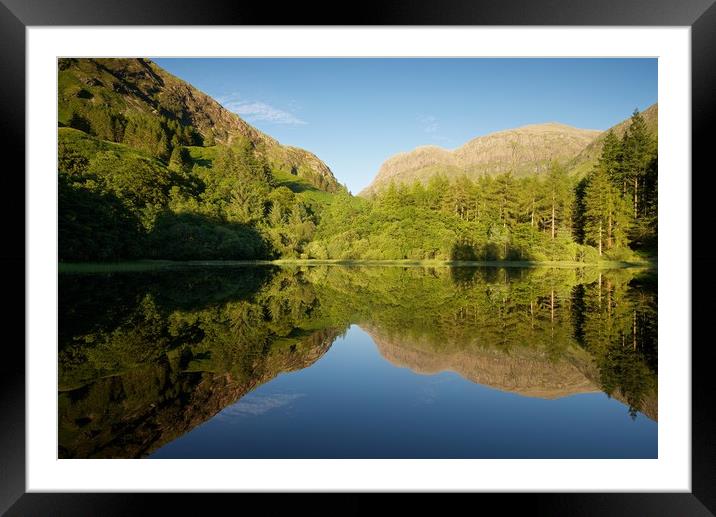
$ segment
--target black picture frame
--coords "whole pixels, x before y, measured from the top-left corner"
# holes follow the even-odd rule
[[[702,173],[692,174],[692,235],[708,235],[710,220],[706,202],[711,142],[709,133],[716,100],[716,9],[713,0],[531,0],[412,2],[363,2],[349,10],[298,4],[255,3],[172,0],[63,0],[0,0],[0,137],[18,163],[4,170],[3,189],[10,201],[1,203],[5,237],[0,256],[9,276],[18,281],[15,296],[3,311],[8,328],[16,328],[25,315],[24,281],[16,272],[25,269],[25,228],[19,224],[19,214],[24,214],[24,174],[25,122],[25,31],[27,26],[101,25],[511,25],[604,26],[691,26],[692,114],[692,169]],[[711,366],[716,355],[701,323],[716,305],[708,296],[713,280],[703,277],[692,288],[692,487],[691,493],[470,494],[481,499],[477,504],[498,503],[504,512],[522,506],[532,513],[555,515],[712,515],[716,512],[716,428],[713,417],[716,392]],[[166,513],[176,508],[182,513],[207,510],[206,503],[184,494],[93,494],[25,493],[25,358],[24,327],[18,340],[5,339],[0,369],[0,513],[11,515],[123,515],[147,513],[150,502],[159,502]],[[280,503],[272,499],[272,513],[284,505],[292,511],[303,510],[348,513],[358,510],[369,511],[378,506],[373,496],[347,495],[323,499],[319,505],[298,495]],[[704,245],[692,239],[692,276],[716,265],[716,260]],[[408,501],[423,506],[423,497],[414,495]],[[672,343],[668,346],[687,346],[691,343]]]

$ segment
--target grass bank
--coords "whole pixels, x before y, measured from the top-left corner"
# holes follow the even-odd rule
[[[615,261],[601,261],[594,263],[567,261],[477,261],[409,260],[349,260],[281,259],[277,260],[234,261],[227,260],[197,261],[146,260],[116,262],[59,262],[58,267],[59,273],[92,273],[115,272],[135,272],[186,267],[242,267],[262,265],[331,265],[354,266],[386,266],[409,267],[453,267],[457,266],[474,267],[502,267],[523,268],[527,267],[616,269],[623,268],[640,268],[657,269],[657,260],[643,260],[631,262]]]

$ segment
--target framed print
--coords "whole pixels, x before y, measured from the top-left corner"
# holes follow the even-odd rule
[[[467,492],[484,498],[490,492],[531,493],[509,500],[552,514],[711,515],[716,508],[710,355],[692,324],[710,309],[707,272],[691,288],[693,276],[713,259],[691,248],[706,235],[705,185],[693,190],[691,169],[704,165],[715,75],[712,65],[716,8],[706,1],[678,5],[534,3],[386,7],[356,15],[350,26],[329,19],[323,26],[287,11],[275,18],[258,6],[249,11],[168,4],[53,3],[2,1],[3,133],[26,176],[7,192],[25,192],[25,230],[2,252],[13,279],[25,267],[24,301],[8,307],[8,325],[25,316],[25,351],[15,345],[4,367],[1,509],[11,515],[54,513],[130,513],[146,503],[136,492]],[[353,493],[339,504],[356,510],[362,501]],[[6,221],[16,221],[17,201],[5,205]]]

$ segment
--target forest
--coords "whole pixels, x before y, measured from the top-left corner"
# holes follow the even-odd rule
[[[606,134],[599,162],[586,177],[577,180],[566,167],[554,162],[545,176],[535,174],[519,177],[509,174],[482,176],[475,182],[464,176],[451,181],[444,175],[434,175],[425,186],[417,181],[409,185],[392,183],[373,200],[354,198],[344,193],[323,212],[313,240],[305,247],[304,255],[311,258],[336,259],[429,259],[468,261],[491,261],[498,260],[595,262],[603,258],[619,261],[634,260],[636,250],[647,254],[656,252],[657,236],[657,149],[639,112],[634,112],[628,129],[620,140],[612,131]]]
[[[59,59],[58,151],[59,259],[65,262],[147,259],[190,260],[324,259],[337,260],[551,261],[585,262],[642,260],[655,256],[657,245],[657,134],[636,109],[624,130],[607,132],[601,139],[601,151],[592,168],[554,161],[547,170],[525,174],[519,171],[470,177],[438,170],[424,182],[394,183],[366,197],[352,195],[317,156],[305,150],[283,145],[249,125],[206,95],[146,59]]]
[[[392,183],[371,200],[352,195],[343,187],[330,194],[273,169],[247,138],[228,146],[197,147],[176,145],[166,160],[125,145],[107,142],[72,128],[60,128],[59,159],[59,212],[60,259],[66,261],[145,259],[338,259],[482,261],[498,260],[595,262],[601,259],[627,261],[655,253],[657,241],[657,146],[637,111],[622,139],[608,131],[597,165],[581,180],[569,174],[566,167],[555,162],[546,174],[516,177],[511,174],[453,179],[438,173],[425,184],[417,181],[411,184]]]

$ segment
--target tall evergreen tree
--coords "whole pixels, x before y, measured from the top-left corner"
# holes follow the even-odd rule
[[[627,246],[627,231],[630,221],[629,205],[624,200],[618,191],[610,182],[605,171],[600,167],[596,167],[590,177],[585,190],[584,203],[584,232],[586,242],[596,246],[601,256],[605,250]]]
[[[601,168],[615,187],[621,191],[623,195],[626,195],[626,179],[624,175],[624,171],[622,166],[623,156],[623,150],[622,143],[617,137],[611,128],[605,136],[603,143],[602,150],[598,163]]]
[[[622,145],[623,160],[622,161],[623,175],[626,185],[626,189],[630,191],[633,203],[633,215],[635,219],[639,217],[639,199],[641,190],[643,186],[643,181],[653,153],[653,143],[643,117],[639,111],[635,110],[631,118],[630,125],[624,134]]]
[[[596,245],[600,256],[603,254],[605,237],[609,223],[608,219],[611,211],[610,202],[610,186],[608,178],[601,167],[597,167],[593,172],[585,189],[584,202],[584,226],[585,242]]]
[[[632,223],[633,217],[633,206],[631,200],[624,194],[630,184],[631,176],[624,176],[630,170],[624,166],[625,149],[610,130],[606,136],[600,157],[594,170],[587,179],[584,195],[582,202],[584,212],[583,217],[585,242],[597,246],[600,257],[605,250],[624,247],[628,246],[628,230]]]
[[[554,240],[560,228],[568,228],[570,224],[572,206],[573,202],[573,191],[570,179],[565,169],[558,162],[553,162],[549,172],[544,186],[543,209],[547,212],[546,219],[551,239]]]

